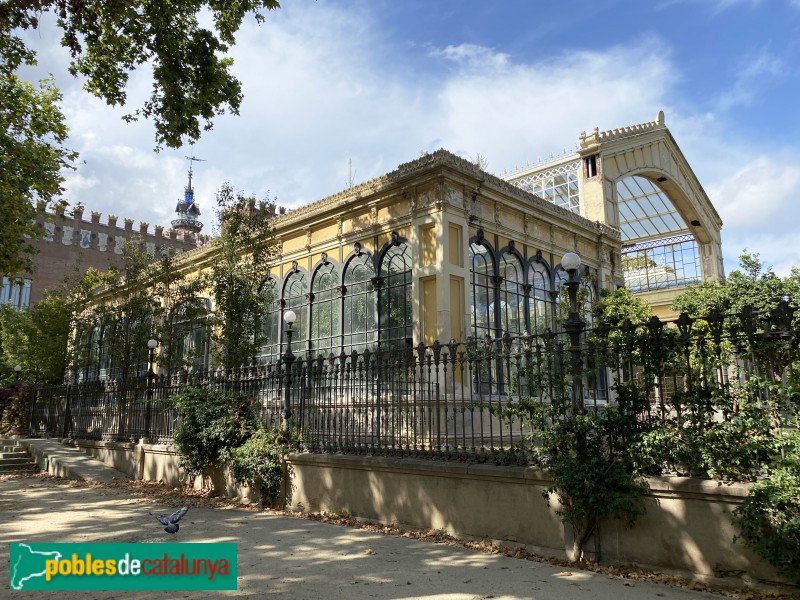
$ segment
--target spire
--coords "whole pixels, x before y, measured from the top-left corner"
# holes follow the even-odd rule
[[[193,162],[204,162],[204,159],[199,159],[194,156],[192,144],[192,149],[191,156],[185,156],[190,162],[188,173],[188,183],[185,188],[184,199],[178,202],[175,211],[177,217],[171,221],[173,229],[194,233],[198,233],[203,228],[203,223],[199,221],[200,211],[199,207],[194,201],[194,192],[192,184],[193,168]]]

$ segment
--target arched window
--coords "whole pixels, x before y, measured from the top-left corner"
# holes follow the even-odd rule
[[[381,285],[379,310],[380,318],[380,341],[389,347],[403,347],[412,345],[412,294],[411,261],[410,251],[408,245],[402,242],[390,247],[382,257],[380,268]]]
[[[337,290],[339,283],[337,270],[332,262],[325,262],[317,268],[312,279],[311,321],[311,329],[309,338],[310,348],[315,356],[319,354],[328,355],[333,347],[339,348],[340,324],[340,301]]]
[[[524,277],[521,260],[516,255],[509,251],[502,254],[500,261],[500,274],[502,278],[502,284],[499,290],[500,328],[502,332],[506,332],[515,337],[521,335],[525,330],[525,298],[523,286],[524,282]]]
[[[102,343],[98,343],[103,330],[101,324],[96,324],[82,335],[80,347],[81,349],[80,359],[82,368],[77,373],[79,381],[88,381],[100,379],[100,355],[102,347]]]
[[[348,354],[354,349],[360,352],[368,346],[368,342],[374,340],[375,322],[375,296],[372,281],[375,275],[371,256],[365,252],[350,259],[345,268],[344,275],[344,320],[343,339],[344,351]]]
[[[183,339],[183,358],[194,371],[207,371],[211,365],[211,334],[208,316],[211,310],[211,303],[209,299],[198,298],[195,307],[196,313],[193,318],[189,329]]]
[[[169,319],[162,330],[157,361],[159,373],[168,375],[189,368],[195,371],[204,371],[210,367],[210,357],[211,335],[208,317],[211,310],[211,302],[208,298],[194,297],[181,302],[172,309],[169,315]]]
[[[552,287],[549,274],[545,265],[540,262],[532,262],[528,270],[529,294],[529,311],[530,331],[531,335],[543,335],[547,329],[553,331],[553,304]]]
[[[293,332],[292,343],[294,348],[299,349],[306,347],[304,343],[307,338],[307,327],[308,295],[307,275],[305,272],[295,269],[288,276],[284,284],[283,296],[284,304],[284,310],[293,310],[297,317],[296,321],[293,326]]]
[[[280,303],[277,281],[271,277],[265,282],[265,288],[269,292],[272,299],[270,303],[267,311],[262,317],[261,326],[263,339],[264,341],[258,356],[259,363],[272,363],[277,362],[281,344],[280,333],[280,320],[281,316]]]
[[[483,242],[471,242],[470,247],[472,293],[471,297],[472,335],[478,339],[482,339],[487,335],[496,337],[496,329],[494,311],[494,287],[492,283],[494,272],[494,260],[490,248]]]

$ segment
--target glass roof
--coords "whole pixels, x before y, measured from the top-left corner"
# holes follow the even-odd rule
[[[688,230],[685,222],[676,210],[672,203],[658,186],[649,180],[638,176],[631,176],[618,182],[617,186],[620,226],[623,241],[636,241],[644,239],[669,235]]]

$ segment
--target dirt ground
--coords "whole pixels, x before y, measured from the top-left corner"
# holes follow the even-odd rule
[[[308,519],[279,512],[259,511],[161,485],[119,481],[105,486],[38,476],[0,476],[0,597],[49,597],[64,600],[87,600],[111,598],[206,598],[232,596],[267,598],[353,600],[362,598],[447,600],[510,599],[567,599],[571,598],[629,600],[648,598],[698,599],[722,597],[707,592],[707,586],[634,569],[590,567],[587,571],[545,561],[518,551],[503,550],[487,544],[464,544],[438,532],[416,532],[354,522],[346,517],[317,516]],[[181,521],[180,542],[237,542],[239,572],[237,592],[13,592],[9,590],[9,542],[173,542],[150,513],[166,514],[181,506],[189,506],[189,514]],[[785,593],[741,591],[730,595],[740,598],[800,598],[789,589]]]

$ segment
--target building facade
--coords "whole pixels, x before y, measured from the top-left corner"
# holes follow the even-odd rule
[[[256,360],[273,363],[285,350],[284,314],[291,309],[297,316],[292,339],[292,351],[310,357],[350,354],[354,351],[402,348],[453,340],[542,333],[554,325],[560,283],[566,277],[559,260],[567,251],[579,253],[587,270],[584,286],[593,297],[599,285],[621,285],[620,233],[615,229],[547,201],[479,169],[476,165],[442,149],[400,166],[397,170],[319,201],[274,217],[275,240],[280,250],[268,283],[275,299],[264,321],[269,340]],[[215,252],[214,243],[184,254],[179,261],[193,269],[203,269]]]
[[[644,297],[659,317],[674,316],[669,306],[685,287],[704,280],[720,278],[724,275],[720,232],[722,221],[667,127],[663,112],[659,112],[654,121],[602,132],[595,128],[591,134],[581,133],[575,151],[518,171],[505,177],[509,182],[585,217],[619,229],[622,237],[622,267],[625,286]]]
[[[559,328],[559,295],[567,276],[560,263],[565,253],[576,252],[582,259],[584,313],[589,319],[591,303],[601,289],[614,289],[625,284],[644,296],[662,317],[677,293],[687,285],[722,275],[719,218],[664,123],[662,112],[654,122],[604,133],[581,134],[579,151],[504,179],[491,175],[472,163],[443,150],[427,154],[384,175],[308,205],[272,216],[277,254],[266,285],[272,290],[273,303],[262,321],[268,340],[253,361],[274,364],[286,349],[284,316],[290,310],[296,314],[292,342],[293,352],[307,358],[349,356],[353,351],[405,348],[470,339],[493,343],[505,337],[542,336]],[[178,265],[188,273],[207,268],[216,250],[213,242],[183,254]],[[208,352],[208,336],[197,334],[186,350]],[[207,356],[193,362],[208,365]]]
[[[3,276],[0,291],[0,303],[7,303],[18,308],[27,308],[42,299],[46,290],[56,288],[64,284],[66,277],[74,273],[82,274],[92,267],[104,272],[114,266],[122,266],[122,251],[125,240],[140,240],[151,255],[156,256],[168,248],[181,252],[192,249],[207,243],[209,237],[173,229],[165,232],[163,226],[155,226],[151,233],[148,223],[140,222],[135,229],[133,219],[124,218],[120,226],[117,216],[109,215],[101,222],[102,214],[92,210],[89,221],[85,220],[83,207],[74,208],[71,215],[66,215],[63,211],[47,212],[40,204],[36,217],[37,224],[45,234],[43,238],[32,242],[38,253],[34,256],[35,272],[31,275],[21,276]]]

